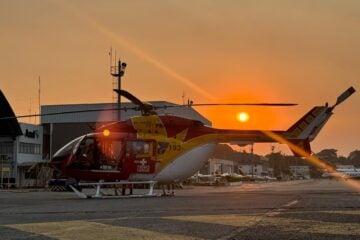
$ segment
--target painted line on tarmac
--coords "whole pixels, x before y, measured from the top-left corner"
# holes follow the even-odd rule
[[[21,231],[49,237],[60,240],[69,240],[73,239],[82,240],[96,240],[100,239],[105,240],[121,239],[148,240],[165,240],[169,239],[180,240],[188,240],[201,239],[201,238],[177,234],[169,234],[135,228],[127,227],[115,226],[88,221],[64,221],[60,222],[49,222],[45,223],[23,224],[19,224],[5,225],[8,227]]]
[[[295,205],[299,202],[298,200],[294,200],[292,201],[291,201],[287,203],[282,206],[281,207],[269,212],[266,214],[264,214],[268,217],[273,217],[280,214],[285,211],[289,209],[291,207]]]
[[[195,215],[175,216],[163,217],[163,219],[169,219],[178,221],[195,222],[201,223],[216,224],[225,225],[235,227],[248,227],[257,222],[257,220],[262,216],[260,215],[238,214],[227,214],[223,215],[219,214],[221,215]]]

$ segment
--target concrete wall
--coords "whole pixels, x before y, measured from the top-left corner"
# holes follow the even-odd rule
[[[309,166],[305,166],[293,165],[294,166],[289,166],[289,168],[294,177],[302,176],[300,177],[310,178],[310,170]]]
[[[247,164],[239,164],[238,166],[239,170],[241,170],[244,175],[252,175],[252,170],[253,172],[253,174],[257,176],[267,175],[268,174],[267,167],[261,164],[253,164],[255,165]]]
[[[219,173],[220,174],[227,173],[231,174],[234,173],[234,162],[229,160],[212,158],[213,159],[209,159],[209,174]]]

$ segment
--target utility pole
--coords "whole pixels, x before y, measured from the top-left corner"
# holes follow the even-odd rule
[[[252,170],[252,179],[254,179],[254,159],[253,148],[253,144],[252,142],[250,151],[251,153],[251,162],[252,168],[251,166]]]
[[[297,157],[295,157],[295,165],[294,170],[295,174],[294,172],[295,178],[296,181],[298,177],[297,174],[297,167],[298,169],[297,161]]]

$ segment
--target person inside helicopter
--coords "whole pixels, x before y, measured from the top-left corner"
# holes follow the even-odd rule
[[[73,164],[74,167],[81,169],[97,169],[98,167],[99,152],[96,145],[95,139],[89,138],[87,138],[82,141],[79,146],[74,157],[75,158]]]

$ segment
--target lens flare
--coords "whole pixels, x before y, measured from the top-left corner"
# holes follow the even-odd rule
[[[287,144],[290,148],[292,151],[301,156],[306,158],[309,162],[322,169],[325,169],[326,171],[336,173],[335,175],[337,175],[339,180],[346,180],[345,183],[346,183],[350,186],[358,191],[360,191],[360,182],[350,179],[345,179],[343,178],[341,173],[336,171],[333,167],[322,161],[320,159],[313,155],[311,155],[304,150],[300,147],[290,142],[286,139],[279,135],[271,131],[262,131],[264,134],[276,141],[280,143]]]
[[[110,131],[107,129],[106,129],[103,131],[103,135],[106,137],[110,135]]]
[[[211,94],[206,91],[200,86],[195,83],[191,80],[182,75],[153,56],[129,40],[108,28],[107,28],[94,18],[89,15],[87,15],[74,6],[70,4],[63,1],[56,1],[55,3],[61,6],[66,10],[71,13],[83,22],[86,23],[107,38],[116,42],[126,49],[131,52],[138,57],[146,61],[162,72],[166,74],[176,80],[184,84],[193,90],[197,92],[210,100],[216,101],[217,99]]]

